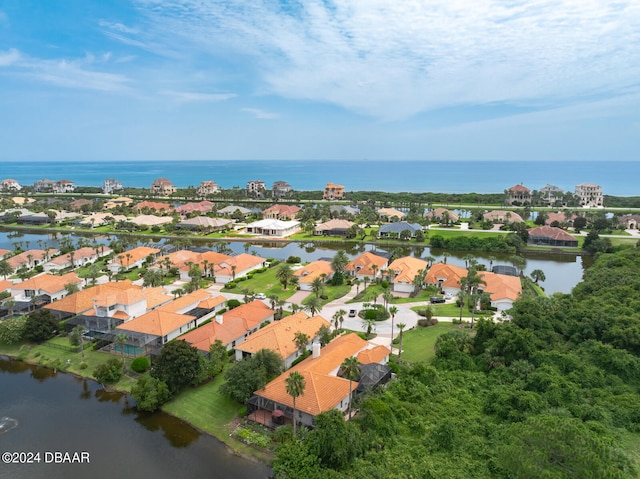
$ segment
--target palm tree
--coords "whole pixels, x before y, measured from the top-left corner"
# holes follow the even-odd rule
[[[294,437],[296,434],[297,429],[296,412],[296,403],[297,397],[301,396],[303,393],[306,385],[304,376],[298,372],[293,372],[285,379],[286,389],[287,393],[292,397],[293,401],[293,423]]]
[[[306,334],[300,331],[297,331],[294,335],[294,342],[296,345],[298,352],[302,355],[304,354],[308,343],[310,339],[309,335]]]
[[[338,330],[339,325],[340,321],[340,311],[336,311],[333,315],[332,318],[334,322],[334,326],[335,330]]]
[[[398,312],[398,308],[395,306],[391,306],[389,309],[389,315],[390,313],[392,319],[391,328],[391,338],[393,342],[394,336],[394,322],[395,316]]]
[[[304,310],[309,312],[311,316],[314,316],[321,310],[322,306],[320,299],[312,296],[307,301],[303,308]]]
[[[366,327],[367,331],[367,337],[371,336],[372,331],[375,327],[375,322],[377,321],[373,318],[366,318],[366,316],[364,320],[363,318],[363,326]]]
[[[72,334],[76,337],[77,337],[78,341],[81,351],[81,357],[83,358],[85,357],[84,353],[83,344],[83,333],[85,329],[83,325],[79,325],[74,328],[73,327]]]
[[[12,274],[14,270],[13,269],[10,265],[7,260],[1,260],[0,263],[0,275],[4,276],[5,281],[7,277]]]
[[[388,309],[388,306],[390,302],[393,298],[393,294],[389,291],[388,290],[383,293],[383,297],[384,305],[385,309]]]
[[[128,338],[126,334],[124,333],[119,333],[114,337],[116,345],[119,347],[121,353],[122,359],[123,369],[124,367],[124,361],[125,363],[124,354],[124,346]]]
[[[468,268],[469,266],[469,261],[470,261],[474,259],[474,256],[470,255],[465,255],[463,258],[463,259],[465,262],[465,268]]]
[[[407,324],[403,323],[399,323],[397,326],[400,331],[399,340],[398,360],[400,361],[402,351],[402,347],[403,331]]]
[[[457,294],[457,299],[460,305],[460,316],[459,318],[461,324],[462,322],[462,313],[466,297],[464,287],[460,289],[460,290]],[[465,280],[462,277],[461,282],[462,284],[462,280]]]
[[[232,275],[232,280],[235,280],[237,266],[235,265],[231,265]]]
[[[497,258],[494,256],[489,256],[489,271],[492,271],[492,269],[494,261],[496,261]]]
[[[349,393],[348,414],[349,420],[351,417],[352,391],[352,381],[356,380],[359,376],[361,372],[361,369],[357,358],[353,357],[347,357],[343,362],[341,366],[343,378],[349,379]]]
[[[311,289],[314,294],[317,299],[324,288],[324,284],[321,278],[317,277],[312,280],[311,285]]]
[[[290,265],[285,263],[280,265],[275,275],[278,280],[282,285],[285,290],[287,289],[287,285],[293,280],[294,275]]]
[[[356,278],[351,282],[356,286],[356,296],[359,292],[359,287],[362,282],[360,279]]]
[[[546,279],[546,277],[543,271],[539,269],[538,269],[531,271],[531,278],[534,279],[534,280],[537,285],[539,281],[543,281],[543,283]]]

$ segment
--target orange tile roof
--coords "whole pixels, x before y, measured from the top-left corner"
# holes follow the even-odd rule
[[[409,256],[395,259],[386,269],[395,271],[395,276],[392,280],[392,282],[399,282],[412,283],[419,270],[426,270],[428,266],[428,262]]]
[[[141,290],[133,289],[128,289],[126,290],[109,290],[94,297],[96,306],[105,307],[111,306],[117,304],[126,305],[130,305],[145,299],[145,296]]]
[[[496,301],[504,299],[508,299],[514,301],[520,298],[522,290],[520,278],[516,276],[501,275],[490,272],[479,272],[479,274],[486,283],[486,286],[482,286],[483,290],[489,293],[492,301]]]
[[[286,378],[294,371],[303,375],[306,383],[304,393],[296,399],[296,407],[303,412],[313,415],[335,408],[349,393],[349,381],[333,375],[345,359],[353,356],[369,344],[354,333],[351,333],[337,338],[322,349],[318,358],[309,357],[266,385],[263,389],[254,392],[255,395],[270,399],[277,403],[292,407],[293,401],[290,395],[286,392]],[[352,382],[352,391],[357,388],[358,382]]]
[[[209,299],[211,296],[211,294],[205,290],[199,289],[180,297],[175,299],[164,305],[159,308],[165,311],[174,312],[189,306],[194,303],[198,303],[205,300]]]
[[[294,274],[298,279],[298,283],[311,283],[316,278],[320,277],[324,274],[328,277],[333,273],[333,269],[330,262],[323,260],[317,260],[312,262],[300,269],[294,272]]]
[[[136,318],[132,319],[117,327],[116,329],[140,333],[150,334],[161,337],[171,333],[183,326],[187,325],[196,318],[194,316],[184,315],[156,309]]]
[[[53,303],[44,306],[44,308],[59,311],[63,311],[78,314],[90,310],[93,306],[93,299],[109,292],[121,291],[128,288],[139,289],[143,289],[139,286],[133,285],[130,280],[119,282],[111,282],[93,286],[67,296]]]
[[[432,265],[425,278],[425,283],[430,284],[437,284],[442,281],[442,287],[461,288],[460,279],[467,276],[467,270],[464,268],[449,264],[445,264],[440,262]]]
[[[160,252],[159,249],[142,246],[131,249],[118,254],[114,257],[114,262],[123,265],[130,265],[136,262],[145,258],[150,255],[154,255]],[[129,253],[129,257],[125,256]]]
[[[209,309],[213,309],[218,306],[226,302],[227,298],[221,295],[220,295],[201,301],[198,305],[199,308]]]
[[[373,277],[375,273],[373,269],[373,264],[377,267],[376,271],[378,272],[387,265],[388,259],[374,254],[370,252],[365,252],[346,265],[345,270],[348,271],[352,271],[356,274],[369,276]]]
[[[96,256],[95,248],[89,247],[84,247],[74,251],[74,263],[78,261]],[[63,265],[71,262],[71,258],[70,253],[58,256],[49,262],[58,265]],[[104,252],[108,252],[112,251],[108,248],[105,248]]]
[[[260,324],[275,313],[275,311],[270,309],[266,304],[259,300],[254,300],[249,303],[243,304],[223,314],[223,320],[225,321],[229,318],[236,317],[244,319],[248,324],[250,329]]]
[[[0,249],[0,258],[4,257],[6,255],[12,251],[10,250],[4,249]]]
[[[532,228],[528,230],[530,236],[541,236],[549,238],[556,240],[567,241],[577,241],[577,238],[576,238],[560,228],[553,227],[549,226],[539,226],[541,227]]]
[[[12,287],[14,283],[12,281],[6,280],[0,280],[0,291],[4,291],[8,290]]]
[[[317,336],[319,330],[322,325],[329,327],[330,323],[321,316],[316,316],[308,318],[306,314],[302,312],[285,317],[278,321],[272,323],[253,334],[242,343],[235,347],[236,349],[250,353],[255,353],[262,349],[269,349],[275,351],[281,358],[286,359],[297,351],[295,340],[296,333],[300,332],[309,336],[310,340]]]
[[[355,223],[347,220],[341,219],[332,219],[322,223],[315,227],[315,231],[319,232],[337,230],[346,230],[352,227]]]
[[[31,256],[31,261],[39,260],[40,261],[44,259],[46,255],[44,250],[28,250],[7,259],[8,264],[15,269],[19,268],[21,265],[30,263],[29,256]],[[54,249],[49,249],[49,258],[58,252]]]
[[[216,261],[214,269],[216,275],[233,276],[233,271],[232,266],[236,266],[235,271],[236,275],[250,268],[261,264],[265,262],[265,259],[254,255],[242,253],[242,254],[228,258],[218,263]]]
[[[275,204],[263,211],[263,216],[267,217],[271,215],[276,215],[282,217],[294,218],[295,216],[301,209],[300,207],[293,205],[289,205]]]
[[[517,223],[524,222],[523,218],[517,213],[512,211],[498,210],[493,210],[482,215],[485,220],[498,221],[509,221],[513,223]]]
[[[402,218],[406,215],[403,212],[393,208],[382,208],[378,210],[377,209],[377,214],[386,216],[389,218],[395,217],[400,218]]]
[[[59,292],[65,289],[65,285],[70,283],[79,284],[83,282],[73,271],[62,276],[52,275],[45,273],[31,278],[20,283],[15,284],[12,288],[22,290],[41,290],[47,293],[51,294]]]
[[[358,353],[357,359],[359,363],[364,364],[380,363],[391,354],[391,350],[383,345],[378,345],[370,349],[366,349]]]
[[[136,204],[136,209],[140,210],[146,207],[150,209],[153,209],[159,212],[163,210],[167,212],[172,211],[171,205],[167,203],[154,202],[148,201],[144,201]]]

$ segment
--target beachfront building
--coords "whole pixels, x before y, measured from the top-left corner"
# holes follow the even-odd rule
[[[366,277],[373,281],[377,277],[382,274],[382,271],[386,269],[388,265],[388,258],[376,255],[370,252],[364,252],[346,265],[345,272],[361,280],[362,280]]]
[[[199,197],[205,197],[216,194],[220,192],[220,188],[218,184],[214,181],[210,180],[203,180],[199,185],[196,190]]]
[[[273,351],[283,360],[285,369],[289,369],[302,354],[296,343],[296,333],[307,334],[309,340],[306,347],[309,351],[313,343],[319,340],[319,331],[322,326],[330,328],[330,322],[320,316],[309,317],[303,312],[297,312],[278,321],[274,321],[256,332],[235,347],[235,359],[239,361],[246,357],[252,356],[262,349],[268,349]]]
[[[574,195],[576,198],[580,207],[589,208],[601,208],[604,206],[603,199],[603,194],[601,186],[591,183],[585,183],[576,185]]]
[[[414,278],[427,270],[429,264],[425,261],[411,256],[407,256],[396,259],[392,262],[387,269],[393,291],[399,293],[409,293],[413,292],[415,288],[414,283]]]
[[[520,223],[524,222],[523,218],[517,213],[513,211],[503,210],[494,210],[483,214],[483,219],[497,223]]]
[[[159,178],[154,180],[150,188],[151,195],[162,196],[168,196],[176,192],[177,188],[173,184],[171,181],[166,178]]]
[[[42,193],[48,193],[53,192],[54,184],[57,182],[44,178],[43,179],[35,181],[34,184],[34,188],[35,192]]]
[[[102,190],[103,194],[113,194],[113,193],[124,189],[123,185],[117,179],[113,178],[106,178],[103,183]]]
[[[246,187],[247,195],[255,197],[263,197],[266,190],[266,184],[261,180],[251,180],[247,182]]]
[[[277,198],[283,198],[289,195],[293,190],[290,184],[284,181],[274,181],[272,188],[272,197]]]
[[[522,184],[518,184],[506,190],[505,204],[510,205],[514,205],[518,206],[531,204],[531,191],[526,187]]]
[[[540,201],[550,206],[555,205],[559,201],[563,202],[564,196],[564,192],[561,188],[550,184],[548,184],[539,190],[539,197]]]
[[[19,191],[23,188],[22,187],[19,183],[19,182],[13,179],[5,179],[0,182],[0,190],[1,190],[5,192],[15,191]]]
[[[49,193],[66,193],[73,192],[75,188],[74,182],[67,180],[54,181],[46,179],[42,179],[34,182],[34,189],[36,192]]]
[[[265,303],[259,300],[254,300],[224,313],[215,315],[215,319],[184,335],[180,338],[204,353],[208,354],[211,346],[219,339],[229,351],[243,342],[252,334],[258,331],[262,324],[273,322],[275,311],[270,309]]]
[[[295,418],[297,423],[310,427],[314,426],[314,418],[320,413],[336,409],[345,414],[349,405],[349,397],[358,388],[361,377],[354,381],[341,377],[341,365],[347,357],[356,357],[360,362],[378,358],[381,373],[371,387],[386,383],[391,377],[390,367],[382,365],[391,352],[385,346],[374,346],[354,333],[337,337],[322,349],[319,343],[313,343],[312,355],[270,382],[263,388],[255,392],[247,404],[248,418],[275,428],[276,418],[292,420],[294,412],[293,407],[293,398],[287,392],[286,381],[292,371],[303,375],[305,383],[305,390],[296,400]]]
[[[345,187],[342,185],[335,184],[331,182],[328,182],[325,187],[323,195],[323,200],[339,200],[344,199]]]
[[[279,237],[283,238],[295,234],[300,230],[300,222],[295,220],[285,221],[273,219],[265,219],[247,224],[246,229],[246,233],[267,236]]]
[[[323,283],[331,280],[334,273],[331,263],[329,261],[321,260],[316,260],[295,271],[294,275],[297,279],[297,283],[301,291],[312,291],[314,280],[319,278]]]
[[[301,211],[301,208],[295,205],[289,205],[275,204],[263,211],[263,218],[268,219],[291,220],[296,217],[297,213]]]
[[[640,229],[639,224],[640,226],[640,214],[628,214],[620,217],[619,219],[620,223],[625,225],[625,229],[634,230]]]
[[[560,228],[548,226],[540,226],[540,227],[529,229],[528,244],[537,245],[559,246],[572,247],[578,247],[578,241],[576,238]]]

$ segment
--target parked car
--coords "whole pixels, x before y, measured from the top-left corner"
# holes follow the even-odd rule
[[[433,304],[440,303],[445,303],[445,301],[446,301],[444,297],[437,296],[433,296],[430,298],[430,302]]]
[[[348,316],[351,317],[355,317],[357,313],[358,312],[354,309],[350,309],[352,310],[349,310]]]
[[[258,293],[254,296],[256,300],[257,299],[262,300],[267,299],[267,296],[263,293]]]

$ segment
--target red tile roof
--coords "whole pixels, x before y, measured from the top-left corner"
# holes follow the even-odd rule
[[[365,252],[346,265],[345,270],[354,272],[354,274],[364,275],[372,277],[387,265],[388,259],[384,257],[378,256],[370,252]],[[376,265],[376,271],[373,270],[373,265]]]
[[[568,241],[577,241],[577,239],[563,230],[559,228],[548,226],[540,226],[540,227],[529,229],[529,236],[542,236],[550,238],[555,240]]]

